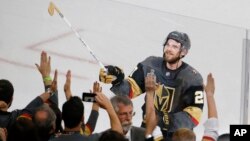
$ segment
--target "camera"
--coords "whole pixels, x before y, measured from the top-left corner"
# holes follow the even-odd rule
[[[89,102],[96,102],[95,99],[96,94],[94,93],[83,92],[82,95],[82,101]]]

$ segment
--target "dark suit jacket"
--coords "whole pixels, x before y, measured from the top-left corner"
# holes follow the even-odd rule
[[[132,126],[130,130],[132,131],[130,131],[131,133],[130,137],[131,135],[131,141],[145,141],[145,129],[144,128]]]

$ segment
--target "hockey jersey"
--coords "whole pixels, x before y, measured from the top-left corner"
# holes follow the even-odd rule
[[[115,94],[122,95],[127,95],[131,98],[137,97],[145,92],[145,87],[144,80],[147,74],[153,69],[155,73],[157,81],[161,84],[158,88],[155,93],[154,102],[155,106],[159,119],[159,125],[163,132],[174,132],[176,129],[184,127],[187,128],[192,129],[198,124],[202,114],[203,102],[203,80],[201,74],[188,64],[183,62],[181,66],[175,70],[171,70],[166,67],[166,63],[162,57],[156,57],[152,56],[147,58],[143,61],[138,64],[136,68],[130,76],[117,85],[113,85],[111,89]],[[146,113],[145,109],[146,109],[145,102],[142,107],[143,113],[143,119]]]

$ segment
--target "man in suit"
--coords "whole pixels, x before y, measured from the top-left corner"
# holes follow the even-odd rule
[[[133,110],[133,104],[130,98],[126,96],[121,95],[117,95],[111,98],[111,102],[116,113],[121,123],[123,129],[123,133],[126,138],[130,141],[144,141],[145,139],[145,128],[132,126],[132,117],[133,117],[135,113]],[[160,133],[160,137],[156,132],[155,137],[156,137],[155,140],[162,139],[162,135]]]

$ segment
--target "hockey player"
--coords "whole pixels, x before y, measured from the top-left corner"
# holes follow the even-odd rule
[[[203,102],[203,81],[202,77],[198,71],[188,64],[181,60],[187,54],[189,50],[191,45],[190,40],[187,34],[182,32],[174,31],[169,33],[163,45],[163,57],[159,57],[151,56],[147,58],[143,61],[139,63],[133,72],[128,78],[124,79],[124,75],[123,70],[116,66],[105,66],[108,70],[106,73],[104,69],[100,69],[99,77],[101,81],[108,84],[112,83],[111,91],[112,91],[116,94],[127,95],[131,98],[134,98],[145,92],[145,84],[144,80],[146,76],[150,71],[154,72],[156,76],[157,82],[161,84],[155,92],[154,101],[155,107],[158,114],[158,124],[160,127],[165,139],[170,140],[172,136],[173,132],[180,128],[187,128],[192,129],[197,126],[200,120],[202,114]],[[143,113],[143,117],[145,120],[145,102],[142,107]],[[145,123],[143,120],[142,127],[145,127]]]

